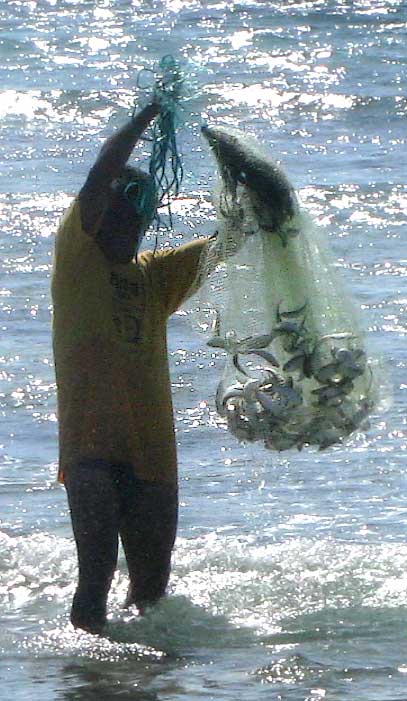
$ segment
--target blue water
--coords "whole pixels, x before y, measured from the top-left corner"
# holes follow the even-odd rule
[[[0,3],[0,439],[0,699],[81,701],[129,699],[140,701],[262,701],[407,701],[407,605],[406,364],[407,272],[406,45],[407,5],[400,0],[319,1],[108,0],[98,3],[74,0],[13,0]],[[103,139],[125,119],[134,101],[137,72],[166,53],[182,54],[197,64],[199,91],[180,135],[186,173],[181,200],[174,207],[176,242],[213,231],[215,224],[210,195],[216,170],[199,133],[200,115],[242,127],[269,146],[297,188],[304,206],[323,228],[357,305],[373,351],[384,359],[392,387],[392,405],[372,419],[371,429],[345,446],[324,451],[273,455],[258,447],[241,446],[217,423],[213,395],[223,362],[194,331],[186,310],[170,319],[169,340],[181,479],[181,517],[169,597],[143,619],[121,608],[127,586],[123,555],[111,590],[108,637],[100,638],[74,632],[67,619],[77,571],[64,489],[56,483],[57,433],[55,388],[50,339],[51,308],[49,290],[53,237],[59,216],[80,187]],[[142,145],[136,154],[145,163],[147,150]]]

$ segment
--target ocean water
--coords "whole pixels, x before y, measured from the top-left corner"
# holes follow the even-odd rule
[[[407,267],[406,48],[407,4],[401,0],[272,1],[260,0],[105,0],[97,3],[75,0],[2,0],[0,12],[0,699],[82,701],[128,699],[139,701],[280,701],[407,701],[407,596],[406,369]],[[224,361],[193,329],[187,309],[175,314],[168,327],[181,482],[181,515],[169,596],[143,619],[121,608],[126,588],[126,570],[122,554],[109,601],[110,618],[106,638],[75,632],[67,620],[76,577],[76,562],[64,489],[56,483],[57,431],[55,386],[50,337],[51,306],[49,288],[54,233],[61,214],[83,182],[103,139],[125,119],[134,101],[143,99],[135,89],[138,72],[168,53],[187,58],[197,66],[198,89],[179,134],[186,175],[181,198],[174,205],[175,232],[160,235],[160,246],[215,230],[211,196],[216,169],[198,130],[202,118],[239,126],[260,139],[282,163],[308,211],[323,228],[377,356],[383,358],[392,389],[386,410],[372,417],[371,429],[343,446],[319,452],[272,454],[258,446],[241,446],[217,423],[213,395]],[[148,149],[141,144],[136,156],[145,164]]]

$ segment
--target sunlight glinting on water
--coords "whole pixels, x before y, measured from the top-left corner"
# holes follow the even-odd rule
[[[403,285],[407,264],[403,247],[407,198],[404,151],[406,141],[405,8],[401,0],[263,2],[254,0],[238,2],[179,0],[88,3],[80,1],[33,0],[7,3],[2,12],[0,116],[1,159],[0,206],[1,241],[0,322],[2,345],[0,356],[0,539],[1,671],[4,694],[19,701],[35,697],[40,687],[43,700],[128,697],[143,701],[217,699],[320,701],[403,701],[407,674],[405,636],[407,598],[405,466],[407,439],[405,361],[406,297]],[[201,118],[240,127],[257,137],[282,165],[332,249],[334,262],[354,296],[372,354],[388,378],[381,402],[385,412],[372,416],[370,428],[326,452],[303,451],[271,455],[259,445],[240,445],[227,431],[213,404],[225,356],[206,344],[214,316],[208,310],[199,322],[186,307],[169,320],[169,348],[180,468],[181,514],[169,597],[144,618],[122,607],[128,584],[123,552],[109,598],[109,625],[105,639],[74,631],[69,622],[69,608],[75,585],[76,561],[65,494],[56,481],[57,458],[55,381],[50,341],[52,241],[57,221],[81,185],[104,138],[130,114],[135,99],[146,100],[147,92],[135,98],[137,72],[160,58],[164,51],[192,59],[198,87],[183,117],[178,139],[186,174],[181,195],[172,205],[176,231],[159,230],[159,244],[166,247],[215,230],[216,222],[211,200],[216,177],[214,164],[199,134]],[[137,161],[145,168],[150,146],[145,142],[137,152]],[[149,231],[145,245],[154,247],[156,233]]]

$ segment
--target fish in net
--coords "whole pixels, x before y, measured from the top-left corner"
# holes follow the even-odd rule
[[[377,403],[379,386],[374,360],[369,357],[358,316],[335,268],[322,234],[301,207],[294,189],[281,168],[272,161],[257,142],[230,128],[204,125],[201,130],[216,159],[220,177],[215,199],[218,231],[201,260],[200,267],[193,289],[194,308],[191,313],[198,327],[209,334],[208,346],[226,352],[226,363],[216,394],[216,408],[232,434],[241,441],[262,441],[266,448],[277,451],[314,446],[323,449],[340,442],[357,430],[367,428],[369,415]]]

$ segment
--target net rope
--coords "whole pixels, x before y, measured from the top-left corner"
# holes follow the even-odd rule
[[[143,138],[151,143],[151,152],[149,162],[149,172],[155,184],[157,201],[157,207],[165,206],[169,217],[169,227],[173,229],[173,222],[171,208],[171,198],[176,197],[179,193],[184,174],[182,162],[177,142],[177,129],[183,120],[183,112],[185,105],[194,95],[194,79],[191,67],[182,66],[180,62],[169,54],[162,57],[155,69],[143,68],[137,76],[137,88],[144,93],[148,93],[148,97],[158,103],[160,110],[150,129],[150,134]],[[157,230],[161,222],[159,214],[156,209],[155,221]],[[138,102],[133,108],[133,117],[139,108]]]

